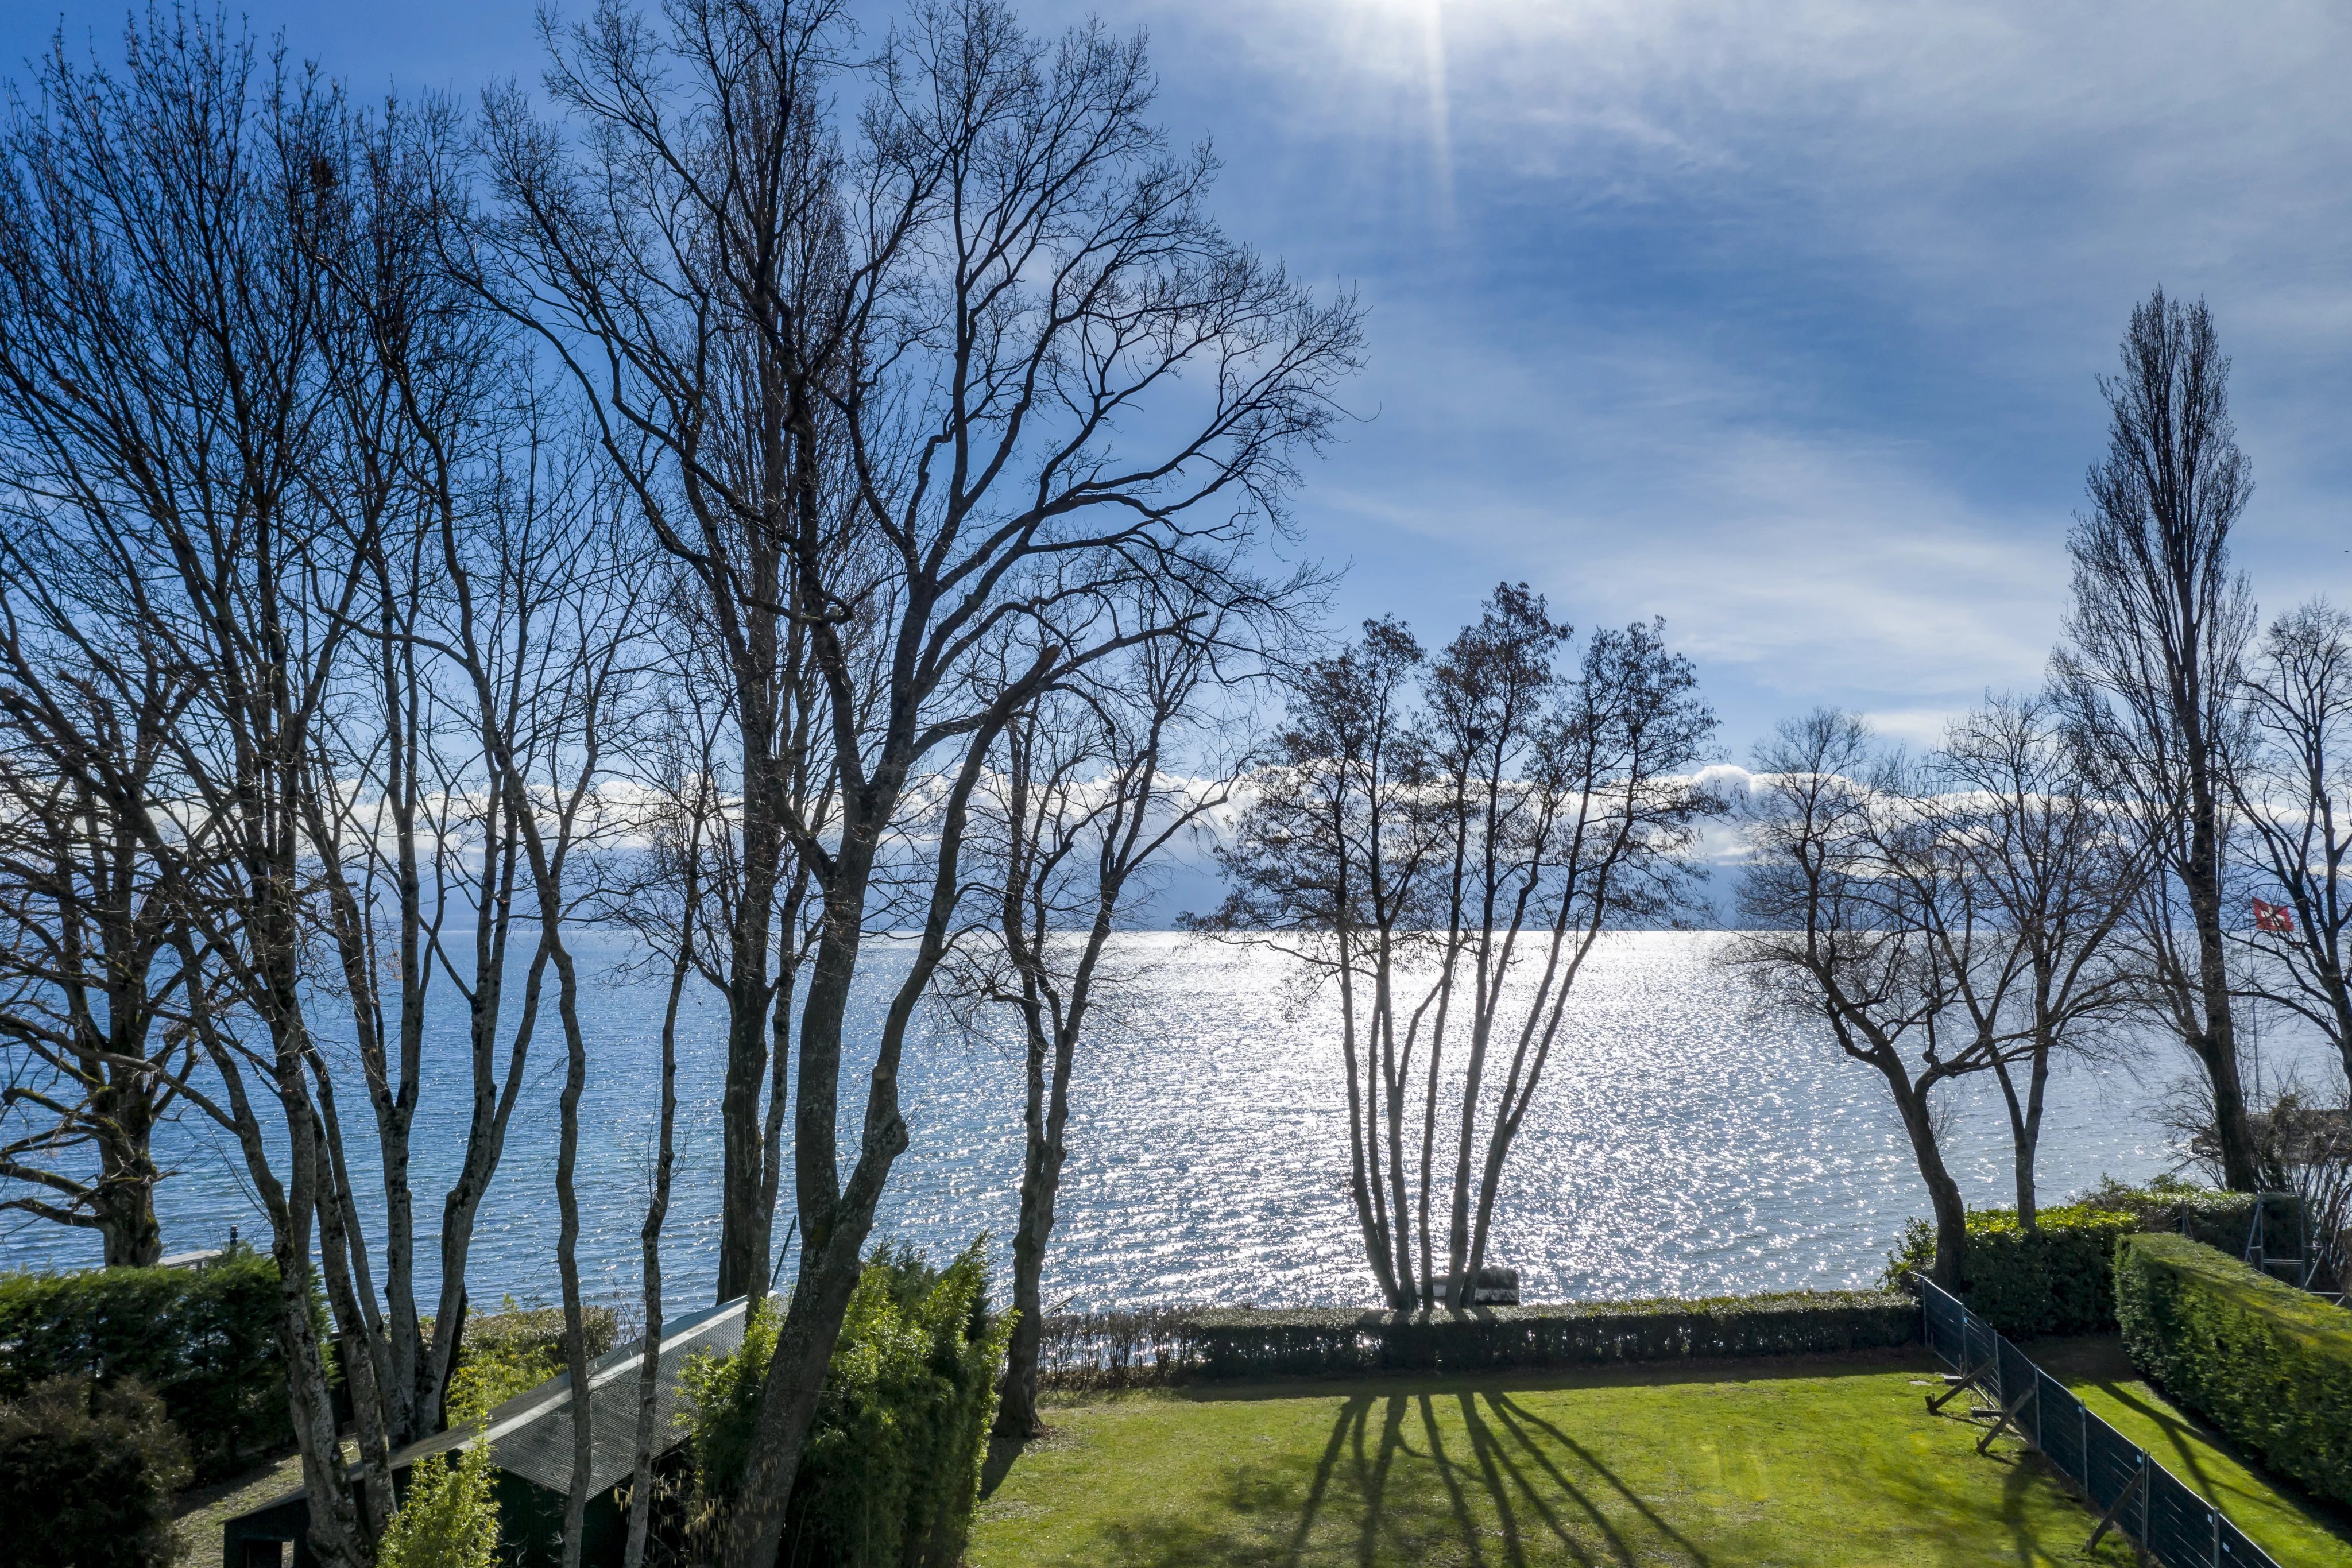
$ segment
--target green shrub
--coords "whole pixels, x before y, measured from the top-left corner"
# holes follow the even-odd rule
[[[2143,1186],[2132,1186],[2104,1176],[2098,1186],[2074,1200],[2075,1207],[2128,1214],[2137,1221],[2137,1230],[2179,1232],[2236,1257],[2243,1254],[2253,1216],[2254,1194],[2200,1187],[2174,1176],[2159,1176]],[[2281,1230],[2272,1240],[2282,1241],[2294,1222],[2274,1205],[2265,1211],[2268,1222]],[[2273,1247],[2273,1250],[2293,1253],[2294,1247]]]
[[[2113,1254],[2116,1239],[2139,1228],[2139,1218],[2124,1209],[2073,1205],[2039,1210],[2037,1230],[2024,1231],[2011,1208],[1969,1210],[1959,1295],[1969,1307],[2012,1339],[2112,1331],[2115,1326]],[[1913,1219],[1888,1260],[1885,1281],[1891,1288],[1909,1272],[1929,1273],[1934,1260],[1934,1230],[1927,1221]]]
[[[1835,1291],[1688,1300],[1482,1308],[1464,1312],[1439,1312],[1215,1310],[1192,1312],[1181,1327],[1178,1364],[1209,1378],[1395,1371],[1465,1372],[1606,1362],[1836,1353],[1906,1344],[1919,1335],[1919,1307],[1908,1297],[1886,1292]]]
[[[410,1471],[400,1504],[378,1547],[377,1568],[498,1568],[500,1516],[496,1493],[497,1469],[489,1446],[478,1440],[493,1406],[545,1379],[538,1376],[523,1389],[509,1390],[505,1385],[530,1371],[532,1354],[543,1354],[528,1332],[502,1331],[501,1318],[531,1316],[511,1312],[497,1317],[486,1315],[476,1322],[494,1326],[485,1337],[486,1354],[467,1362],[461,1351],[461,1364],[452,1377],[448,1404],[451,1427],[474,1428],[476,1437],[467,1448],[425,1456]],[[611,1312],[603,1313],[609,1336]]]
[[[271,1258],[242,1249],[198,1269],[111,1269],[74,1273],[0,1275],[0,1398],[16,1398],[52,1378],[96,1376],[103,1385],[134,1378],[153,1392],[187,1441],[199,1479],[234,1474],[254,1455],[285,1442],[291,1435],[278,1339],[278,1281]]]
[[[942,1270],[932,1270],[914,1251],[878,1248],[866,1266],[847,1309],[793,1490],[781,1561],[791,1568],[950,1568],[960,1558],[974,1503],[1011,1315],[987,1312],[984,1237]],[[685,1368],[684,1388],[692,1404],[692,1445],[697,1471],[697,1529],[711,1531],[747,1463],[760,1386],[774,1351],[779,1313],[765,1301],[751,1316],[740,1351],[727,1358],[696,1357]]]
[[[489,1446],[478,1442],[454,1453],[435,1453],[418,1460],[410,1472],[404,1495],[378,1546],[377,1568],[495,1568],[499,1562],[499,1516],[495,1492],[497,1472]]]
[[[2352,1312],[2263,1275],[2237,1259],[2179,1235],[2146,1234],[2125,1238],[2116,1259],[2117,1312],[2125,1344],[2135,1364],[2176,1402],[2205,1417],[2273,1470],[2339,1502],[2352,1503]]]
[[[484,1412],[535,1387],[567,1369],[562,1343],[563,1314],[559,1308],[518,1309],[509,1296],[499,1312],[469,1314],[450,1380],[449,1404],[451,1422],[461,1420],[460,1410]],[[592,1361],[612,1350],[617,1333],[616,1317],[610,1308],[590,1307],[583,1311],[587,1358]],[[427,1319],[422,1332],[430,1336],[433,1322]]]
[[[173,1561],[173,1496],[190,1475],[184,1440],[166,1417],[163,1403],[132,1378],[104,1385],[89,1378],[59,1376],[42,1381],[15,1398],[0,1402],[0,1568],[164,1568]]]

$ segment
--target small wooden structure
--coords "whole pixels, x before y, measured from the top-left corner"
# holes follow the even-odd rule
[[[391,1458],[395,1491],[404,1492],[415,1462],[425,1457],[487,1441],[492,1451],[500,1518],[501,1561],[523,1568],[552,1568],[562,1561],[561,1531],[572,1471],[572,1391],[568,1373],[561,1375],[492,1410],[483,1429],[445,1432],[400,1449]],[[625,1523],[619,1493],[634,1470],[642,1341],[619,1347],[591,1364],[589,1382],[593,1459],[582,1545],[583,1568],[617,1568],[623,1558]],[[698,1353],[729,1354],[742,1343],[746,1301],[740,1299],[674,1319],[663,1326],[657,1376],[656,1455],[673,1455],[684,1440],[677,1421],[678,1375],[687,1358]],[[229,1519],[223,1527],[223,1568],[316,1568],[308,1541],[309,1508],[306,1493],[298,1490]]]
[[[1470,1305],[1520,1305],[1519,1278],[1516,1269],[1489,1263],[1478,1269],[1470,1294]],[[1433,1282],[1436,1298],[1442,1303],[1451,1296],[1457,1277],[1450,1273],[1436,1278]]]

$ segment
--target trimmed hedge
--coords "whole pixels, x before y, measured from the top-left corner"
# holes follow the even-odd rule
[[[173,1527],[173,1495],[189,1477],[184,1440],[165,1417],[162,1403],[131,1378],[103,1386],[88,1378],[58,1375],[0,1405],[0,1568],[168,1568],[176,1556]]]
[[[71,1274],[0,1274],[0,1399],[16,1399],[55,1376],[96,1377],[103,1386],[133,1378],[154,1393],[186,1442],[199,1479],[234,1474],[255,1455],[288,1440],[290,1427],[278,1341],[278,1279],[269,1256],[240,1249],[197,1269],[109,1269]]]
[[[2140,1220],[2121,1209],[2074,1205],[2040,1210],[2036,1231],[2023,1230],[2012,1208],[1969,1210],[1960,1297],[1969,1307],[2012,1339],[2112,1331],[2116,1325],[2113,1273],[2113,1253],[2117,1239],[2138,1228]],[[1890,1286],[1910,1272],[1929,1273],[1934,1260],[1934,1228],[1924,1220],[1913,1219],[1888,1261],[1887,1279]]]
[[[2124,1238],[2116,1258],[2117,1312],[2126,1349],[2135,1364],[2176,1402],[2202,1416],[2257,1457],[2265,1467],[2338,1502],[2352,1503],[2352,1312],[2265,1276],[2231,1256],[2178,1235],[2145,1234]]]
[[[1917,1302],[1894,1291],[1841,1291],[1626,1302],[1476,1308],[1465,1312],[1290,1311],[1223,1310],[1195,1312],[1183,1326],[1183,1364],[1201,1375],[1218,1378],[1402,1371],[1460,1372],[1619,1362],[1835,1353],[1906,1345],[1920,1336]]]

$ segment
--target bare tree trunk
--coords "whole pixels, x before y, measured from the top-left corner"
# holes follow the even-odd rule
[[[2037,1050],[2025,1060],[2027,1083],[2021,1097],[2007,1060],[1997,1059],[1994,1064],[2011,1127],[2012,1162],[2016,1210],[2020,1228],[2030,1233],[2039,1228],[2036,1187],[2037,1150],[2046,1083],[2050,1072],[2047,1051]]]
[[[1880,1066],[1896,1103],[1924,1184],[1928,1190],[1936,1233],[1936,1250],[1933,1272],[1936,1282],[1948,1291],[1958,1292],[1964,1281],[1967,1247],[1966,1208],[1960,1191],[1944,1161],[1928,1103],[1928,1085],[1913,1086],[1907,1071],[1899,1063]]]
[[[1001,1392],[996,1430],[1005,1436],[1026,1440],[1045,1431],[1036,1405],[1044,1318],[1042,1275],[1046,1249],[1054,1223],[1060,1174],[1067,1155],[1065,1140],[1075,1037],[1066,1030],[1051,1043],[1034,1036],[1029,1054],[1024,1116],[1024,1157],[1020,1193],[1020,1214],[1013,1248],[1014,1322]]]
[[[585,1511],[593,1460],[593,1401],[587,1354],[584,1306],[577,1257],[580,1218],[575,1178],[579,1135],[579,1103],[585,1085],[587,1064],[585,1043],[578,1015],[578,982],[572,960],[551,928],[550,946],[558,975],[558,1005],[567,1045],[567,1071],[560,1100],[560,1141],[556,1184],[560,1210],[558,1260],[565,1328],[563,1348],[570,1382],[573,1464],[565,1502],[562,1546],[562,1568],[581,1568]],[[659,1325],[653,1323],[647,1331],[657,1337]]]

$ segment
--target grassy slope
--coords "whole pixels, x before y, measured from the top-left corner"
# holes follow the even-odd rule
[[[2273,1490],[2276,1483],[2253,1472],[2228,1439],[2179,1411],[2139,1376],[2116,1335],[2038,1340],[2024,1347],[2051,1375],[2066,1383],[2093,1412],[2147,1450],[2179,1479],[2214,1503],[2282,1564],[2324,1568],[2352,1568],[2352,1520],[2296,1490]]]
[[[1219,1564],[1706,1563],[1711,1565],[2078,1563],[2092,1521],[2035,1459],[2005,1439],[1985,1458],[1972,1451],[1979,1428],[1923,1409],[1924,1356],[1711,1364],[1486,1380],[1318,1383],[1067,1400],[1048,1412],[1059,1432],[1015,1458],[982,1508],[969,1555],[974,1568],[1096,1564],[1156,1568]]]

